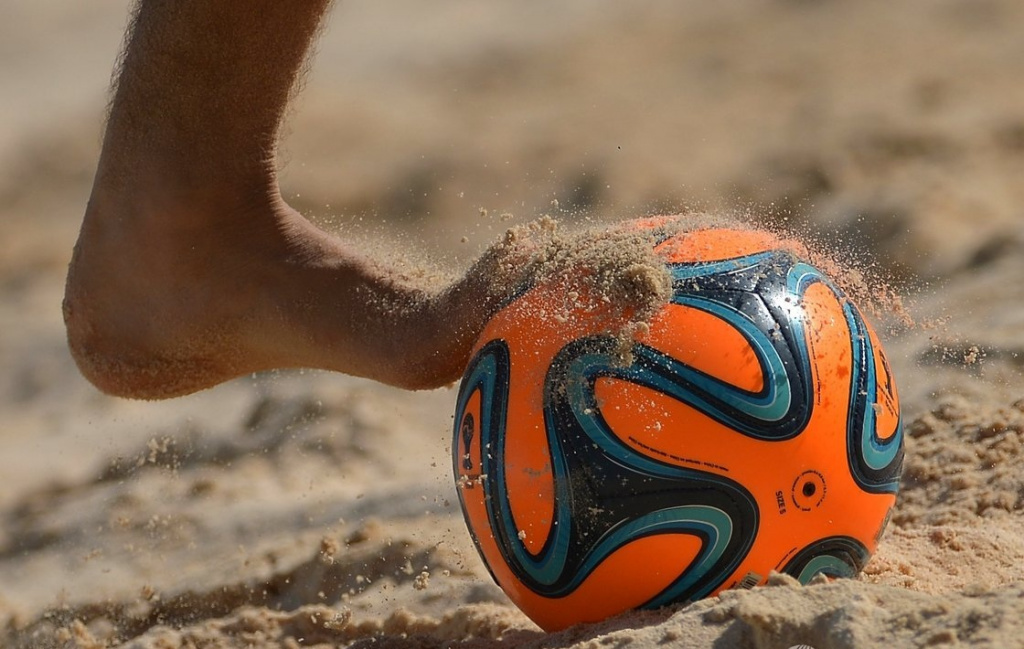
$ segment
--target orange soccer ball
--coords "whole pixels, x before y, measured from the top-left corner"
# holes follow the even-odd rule
[[[858,573],[876,547],[895,501],[903,457],[902,430],[895,384],[878,338],[848,297],[826,276],[769,233],[752,231],[708,229],[670,236],[655,246],[673,278],[671,302],[660,308],[623,363],[620,341],[586,317],[555,320],[540,317],[559,296],[558,280],[530,288],[495,315],[484,330],[462,381],[455,414],[453,460],[461,505],[474,542],[496,582],[530,618],[547,631],[601,619],[636,607],[653,608],[762,584],[772,570],[787,573],[805,583],[814,576],[845,577]]]

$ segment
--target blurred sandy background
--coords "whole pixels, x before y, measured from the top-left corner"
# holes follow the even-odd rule
[[[458,268],[511,224],[549,213],[567,224],[689,209],[726,211],[781,225],[832,247],[905,295],[917,326],[899,329],[881,315],[904,401],[908,456],[900,507],[877,556],[858,580],[798,588],[789,582],[669,611],[633,615],[557,634],[543,634],[509,604],[477,560],[455,502],[448,449],[454,390],[407,394],[334,374],[289,372],[244,379],[189,398],[159,403],[126,402],[101,396],[79,377],[65,349],[60,307],[64,275],[98,154],[108,83],[127,16],[125,0],[5,0],[0,10],[0,568],[0,647],[363,647],[817,646],[1024,646],[1024,75],[1024,5],[1016,0],[806,0],[479,2],[345,1],[334,10],[311,75],[288,121],[282,164],[286,197],[317,222],[400,254]]]

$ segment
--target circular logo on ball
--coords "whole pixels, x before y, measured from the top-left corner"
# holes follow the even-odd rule
[[[811,511],[822,503],[826,495],[826,484],[822,474],[814,470],[807,470],[800,474],[794,481],[791,491],[791,498],[795,507],[802,511]]]

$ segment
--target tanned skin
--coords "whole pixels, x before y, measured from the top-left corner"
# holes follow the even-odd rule
[[[457,380],[480,330],[514,280],[508,274],[521,260],[513,244],[496,245],[453,285],[439,292],[417,287],[340,240],[319,230],[282,200],[276,174],[276,151],[282,118],[329,6],[329,0],[141,0],[133,15],[119,70],[95,180],[67,280],[64,311],[70,349],[83,374],[105,393],[136,398],[164,398],[190,393],[248,373],[272,368],[303,367],[334,370],[412,389],[436,387]]]

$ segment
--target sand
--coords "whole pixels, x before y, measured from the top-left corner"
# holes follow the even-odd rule
[[[486,575],[458,511],[449,455],[454,388],[415,394],[329,373],[289,371],[247,377],[190,397],[147,404],[104,397],[79,377],[66,349],[60,311],[63,280],[95,166],[109,77],[127,12],[125,0],[6,2],[0,38],[0,474],[0,647],[473,647],[723,647],[1024,646],[1024,134],[1024,5],[1014,0],[803,1],[682,3],[575,0],[557,3],[347,2],[335,8],[311,76],[288,121],[281,164],[287,199],[321,225],[407,256],[413,269],[427,259],[450,270],[464,267],[507,229],[550,215],[568,230],[650,214],[696,210],[786,229],[849,264],[884,307],[873,317],[883,335],[903,399],[907,457],[899,505],[878,552],[858,579],[800,585],[780,576],[764,588],[546,634],[516,610]],[[890,290],[902,297],[913,323],[885,306]]]

